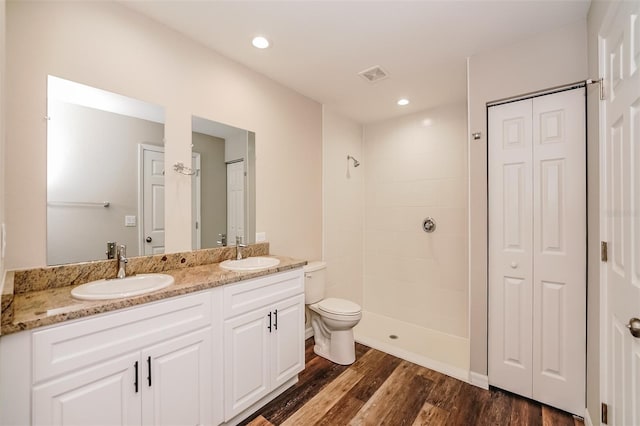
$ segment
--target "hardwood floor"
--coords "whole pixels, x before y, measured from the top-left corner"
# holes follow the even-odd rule
[[[497,389],[485,390],[356,343],[356,362],[350,366],[337,365],[313,353],[313,337],[306,342],[306,367],[299,377],[299,382],[240,424],[253,426],[292,425],[325,425],[330,426],[353,425],[504,425],[583,426],[582,419],[575,419],[569,414],[527,399]]]

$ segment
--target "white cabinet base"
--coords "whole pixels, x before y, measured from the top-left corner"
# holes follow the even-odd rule
[[[288,389],[294,385],[298,382],[298,375],[292,378],[268,394],[258,401],[241,412],[233,418],[226,422],[221,424],[227,426],[234,426],[238,424],[244,420],[249,416],[265,405],[273,400]]]

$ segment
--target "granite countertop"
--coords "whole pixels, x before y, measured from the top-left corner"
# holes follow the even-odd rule
[[[157,291],[138,296],[127,298],[96,301],[85,301],[72,298],[70,292],[74,285],[37,290],[13,295],[11,302],[11,318],[2,320],[1,335],[27,330],[102,313],[203,290],[301,267],[305,265],[307,261],[279,256],[269,256],[280,259],[280,264],[274,267],[263,270],[250,272],[234,272],[221,269],[218,263],[214,263],[161,271],[174,277],[175,281],[173,285]],[[6,309],[3,305],[3,318]]]

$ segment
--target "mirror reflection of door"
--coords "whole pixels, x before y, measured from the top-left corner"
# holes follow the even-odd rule
[[[255,208],[254,194],[255,178],[255,135],[247,130],[206,119],[192,116],[192,152],[200,155],[200,161],[199,172],[200,181],[193,183],[200,188],[191,187],[195,194],[200,193],[200,207],[193,205],[192,218],[193,225],[192,248],[210,248],[222,245],[235,245],[236,236],[241,236],[245,244],[253,243],[255,239],[255,217],[251,210]],[[196,221],[200,235],[196,231]]]
[[[141,239],[140,246],[143,247],[142,254],[147,255],[164,253],[165,230],[164,225],[164,192],[164,148],[157,146],[140,144],[140,148],[142,160],[141,182],[142,186],[140,193],[142,197],[140,204],[142,210],[139,215],[142,222],[140,225],[141,235]]]
[[[193,147],[191,152],[199,157],[199,164],[191,167],[199,171],[192,181],[192,199],[199,197],[199,201],[193,205],[192,214],[192,248],[195,249],[216,247],[221,234],[226,233],[226,179],[225,156],[225,140],[221,138],[207,134],[192,132],[192,139]]]
[[[244,210],[245,188],[245,181],[244,160],[233,162],[227,164],[227,236],[229,245],[235,245],[236,237],[241,237],[244,242]]]

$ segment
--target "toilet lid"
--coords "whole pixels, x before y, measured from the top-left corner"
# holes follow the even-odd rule
[[[357,314],[361,312],[361,307],[357,304],[348,300],[336,298],[327,298],[318,303],[318,308],[323,311],[328,313],[337,314],[353,315]]]

